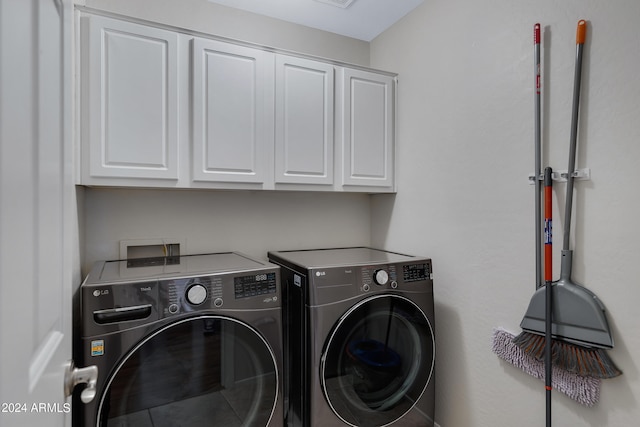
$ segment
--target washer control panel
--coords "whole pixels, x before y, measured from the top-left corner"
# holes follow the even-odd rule
[[[279,303],[278,274],[273,270],[260,270],[255,272],[248,272],[240,274],[225,274],[186,278],[180,278],[160,281],[159,286],[160,297],[159,301],[160,305],[159,310],[162,316],[165,317],[203,310],[228,308],[232,309],[259,308]]]
[[[114,332],[180,316],[197,315],[205,312],[242,311],[281,308],[280,267],[274,264],[257,261],[235,252],[186,255],[174,259],[133,265],[127,260],[97,261],[81,287],[81,320],[83,324],[83,334],[94,335]]]
[[[269,273],[263,273],[238,277],[234,278],[235,299],[245,298],[263,295],[275,294],[277,289],[276,282],[276,275],[274,271]]]

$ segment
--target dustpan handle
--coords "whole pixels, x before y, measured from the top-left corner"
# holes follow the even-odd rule
[[[573,193],[575,164],[577,140],[579,111],[581,81],[582,69],[583,48],[586,37],[586,20],[580,20],[577,25],[576,38],[576,57],[574,79],[573,99],[569,157],[567,175],[567,179],[565,213],[563,240],[563,250],[569,250],[570,244],[570,237],[572,210]]]

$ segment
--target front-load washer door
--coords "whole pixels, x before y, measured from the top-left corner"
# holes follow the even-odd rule
[[[325,344],[321,361],[321,383],[324,395],[334,413],[347,424],[354,426],[383,426],[394,422],[410,411],[424,392],[431,378],[434,364],[434,337],[432,327],[425,313],[411,300],[398,295],[386,294],[364,299],[347,311],[338,321]]]
[[[267,426],[273,414],[277,399],[278,375],[274,354],[262,336],[250,326],[231,318],[216,316],[200,316],[185,319],[169,325],[147,337],[125,356],[111,376],[105,392],[101,397],[98,414],[99,426],[203,426]]]

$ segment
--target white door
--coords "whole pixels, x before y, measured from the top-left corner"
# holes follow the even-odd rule
[[[0,425],[4,427],[23,426],[42,426],[53,427],[70,425],[70,401],[65,398],[63,391],[65,363],[71,356],[71,283],[77,279],[73,264],[77,262],[77,233],[71,165],[71,60],[72,0],[0,0],[0,147],[0,405]]]
[[[276,98],[275,127],[275,183],[333,184],[334,144],[334,68],[332,64],[282,55],[276,55],[276,79],[275,94]]]
[[[193,46],[193,181],[259,184],[258,189],[267,183],[270,158],[273,148],[273,54],[262,50],[211,40],[194,38]]]

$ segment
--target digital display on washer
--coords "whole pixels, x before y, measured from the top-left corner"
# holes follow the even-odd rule
[[[403,265],[403,280],[406,282],[412,282],[416,281],[427,280],[430,276],[429,264],[419,264]]]
[[[276,293],[276,272],[269,272],[267,273],[263,273],[239,277],[234,278],[235,294],[235,298],[237,299]]]

